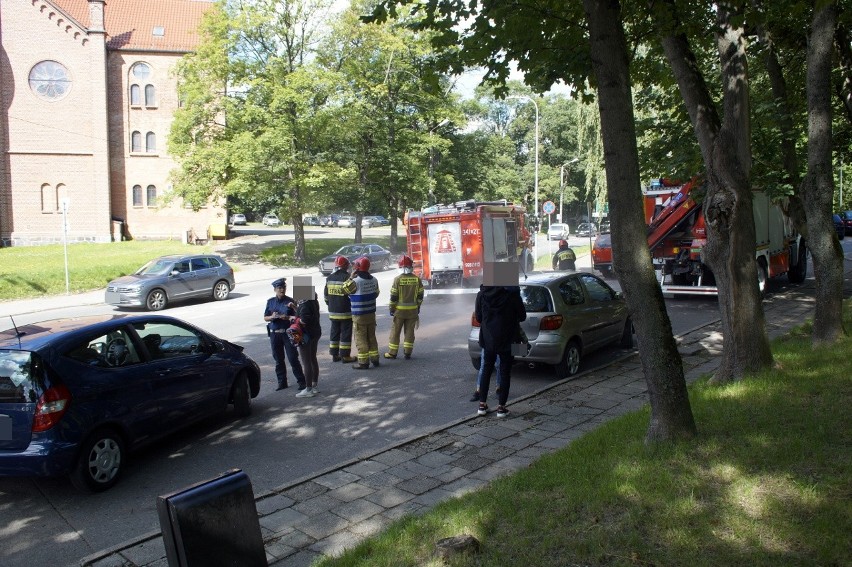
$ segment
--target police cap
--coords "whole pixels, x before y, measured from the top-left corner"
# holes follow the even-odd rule
[[[287,286],[286,282],[286,278],[279,278],[272,282],[273,289],[274,288],[282,287],[286,288]]]

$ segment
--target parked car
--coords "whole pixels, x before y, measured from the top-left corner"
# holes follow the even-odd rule
[[[240,213],[236,213],[231,216],[231,224],[235,226],[238,225],[247,225],[247,220],[245,215]]]
[[[548,230],[547,235],[548,240],[561,240],[569,238],[569,225],[562,223],[554,223],[549,226]]]
[[[833,221],[835,230],[837,233],[839,240],[843,240],[845,238],[846,230],[843,220],[839,214],[833,214]]]
[[[577,227],[576,236],[582,237],[586,237],[593,236],[597,234],[597,226],[593,223],[586,222],[584,223],[580,223]]]
[[[303,219],[303,225],[308,226],[321,226],[321,223],[319,217],[315,216],[308,216]]]
[[[379,226],[389,226],[389,221],[385,217],[381,216],[365,216],[362,221],[362,227],[367,228],[371,228]]]
[[[128,452],[209,416],[225,412],[230,403],[241,418],[251,413],[251,398],[257,397],[260,387],[260,367],[238,346],[175,318],[152,314],[131,316],[102,315],[40,322],[0,331],[0,415],[3,426],[0,442],[0,476],[69,476],[76,488],[92,492],[107,490],[118,481],[126,465]]]
[[[852,209],[847,211],[843,211],[839,213],[839,215],[843,221],[845,228],[845,234],[847,235],[852,234]]]
[[[363,256],[367,256],[371,264],[371,272],[390,269],[392,262],[392,253],[378,244],[364,243],[343,246],[334,253],[323,258],[319,262],[319,269],[322,274],[327,275],[333,271],[335,259],[339,256],[345,256],[352,263],[356,259]]]
[[[613,269],[611,239],[611,234],[607,232],[598,235],[594,241],[591,250],[593,269],[600,272],[606,277],[611,276]]]
[[[621,293],[615,291],[599,277],[586,272],[568,273],[545,272],[531,275],[520,284],[521,294],[527,313],[527,319],[521,325],[529,341],[529,350],[527,356],[516,356],[516,362],[552,365],[558,378],[564,378],[576,374],[580,367],[582,357],[594,350],[613,344],[618,344],[623,348],[633,348],[633,327],[626,303]],[[478,370],[480,366],[479,323],[472,314],[472,324],[468,340],[468,350],[473,366]]]
[[[272,213],[268,213],[262,218],[262,223],[267,226],[278,226],[282,223],[279,218],[276,214]]]
[[[347,215],[345,216],[340,216],[338,219],[337,226],[340,227],[353,228],[356,224],[356,217]]]
[[[335,214],[330,214],[326,215],[322,215],[319,217],[320,221],[320,225],[324,227],[334,227],[338,225],[339,215]]]
[[[600,224],[599,229],[599,233],[609,233],[611,230],[611,226],[610,222],[606,221],[605,221]]]
[[[234,271],[219,255],[168,255],[151,260],[132,274],[112,280],[106,287],[105,303],[121,307],[143,307],[152,311],[159,311],[172,302],[191,298],[208,297],[218,301],[227,299],[235,286]]]

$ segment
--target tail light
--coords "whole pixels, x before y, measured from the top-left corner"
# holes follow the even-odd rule
[[[32,432],[43,432],[55,426],[61,419],[68,407],[71,401],[71,394],[63,384],[51,387],[42,394],[37,403],[32,428]]]
[[[563,315],[549,315],[542,318],[540,324],[539,329],[543,331],[550,331],[557,330],[562,327],[563,321]]]
[[[471,325],[474,327],[480,327],[480,323],[477,319],[475,313],[476,312],[472,312],[471,317]]]

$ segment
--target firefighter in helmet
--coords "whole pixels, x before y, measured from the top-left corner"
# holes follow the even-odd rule
[[[415,329],[419,321],[419,313],[424,295],[423,285],[419,277],[413,274],[413,260],[404,254],[398,263],[403,272],[395,278],[391,287],[389,309],[393,321],[388,343],[388,352],[383,353],[386,359],[396,359],[398,354],[400,334],[404,331],[403,342],[403,353],[405,359],[411,359],[415,338]]]
[[[345,256],[338,256],[335,260],[333,271],[326,279],[324,291],[324,299],[328,309],[329,317],[331,323],[330,334],[329,352],[334,362],[353,363],[356,359],[350,356],[352,336],[352,313],[350,299],[343,289],[343,284],[349,277],[350,262]]]
[[[552,262],[552,270],[565,271],[569,270],[573,271],[577,268],[575,266],[576,256],[574,252],[569,246],[567,241],[563,239],[559,241],[559,250],[554,254]]]
[[[343,284],[343,291],[349,297],[351,305],[353,332],[357,349],[357,363],[352,367],[358,369],[368,369],[372,361],[373,366],[379,366],[379,354],[376,333],[376,302],[379,292],[378,281],[369,273],[370,261],[365,255],[353,261],[354,272]]]

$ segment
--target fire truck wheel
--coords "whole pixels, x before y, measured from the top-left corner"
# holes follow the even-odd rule
[[[481,357],[477,357],[475,358],[471,357],[471,362],[473,366],[477,371],[480,370],[481,364]]]
[[[561,379],[572,376],[577,373],[580,365],[580,361],[581,357],[579,343],[575,340],[571,340],[567,345],[561,362],[554,366],[557,378]]]

